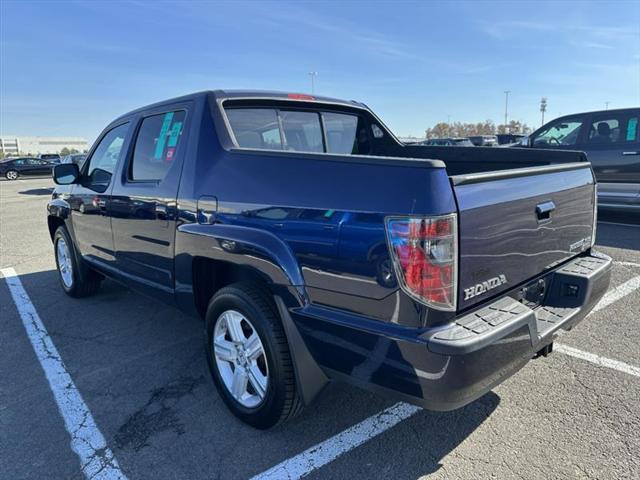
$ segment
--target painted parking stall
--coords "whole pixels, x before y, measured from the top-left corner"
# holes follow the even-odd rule
[[[104,480],[123,480],[127,478],[122,471],[112,451],[107,445],[104,437],[98,428],[92,415],[67,370],[63,361],[14,269],[5,267],[0,272],[5,279],[32,346],[47,379],[60,413],[70,436],[70,444],[73,451],[78,455],[83,473],[87,479]]]

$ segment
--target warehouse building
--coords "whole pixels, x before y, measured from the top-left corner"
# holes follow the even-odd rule
[[[87,150],[89,146],[86,139],[79,137],[51,137],[29,136],[15,137],[17,136],[2,136],[0,139],[0,151],[5,156],[28,155],[51,154],[60,153],[62,149],[73,150],[83,152]]]

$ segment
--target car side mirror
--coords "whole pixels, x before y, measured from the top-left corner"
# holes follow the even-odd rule
[[[80,175],[79,169],[77,164],[73,163],[67,164],[61,164],[54,166],[53,171],[53,179],[56,184],[61,185],[67,185],[79,183]]]
[[[530,147],[531,145],[531,138],[529,137],[522,137],[520,141],[520,145],[524,147]]]

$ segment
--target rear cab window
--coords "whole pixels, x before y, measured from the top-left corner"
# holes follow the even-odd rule
[[[354,113],[340,113],[331,111],[289,108],[249,107],[230,106],[224,108],[232,134],[239,148],[335,154],[370,154],[370,133],[362,117]],[[377,132],[371,127],[375,138],[382,138]]]

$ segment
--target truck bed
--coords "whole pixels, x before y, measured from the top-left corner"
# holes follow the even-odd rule
[[[548,149],[501,148],[493,147],[451,147],[406,145],[396,149],[393,156],[442,160],[446,165],[447,171],[450,176],[473,173],[503,170],[587,161],[586,155],[582,152]]]

